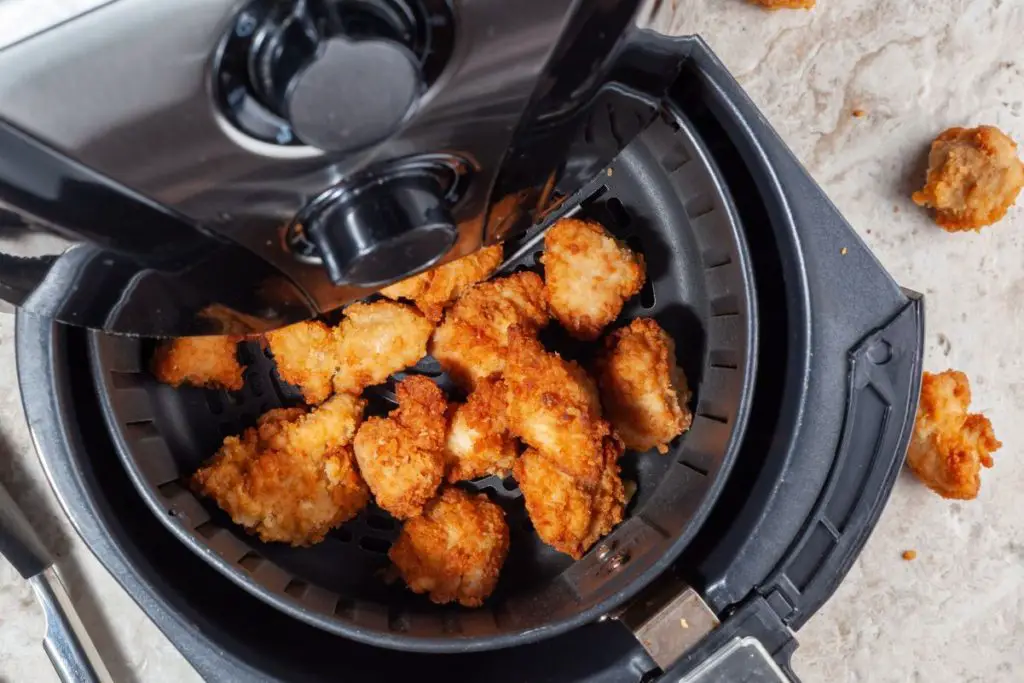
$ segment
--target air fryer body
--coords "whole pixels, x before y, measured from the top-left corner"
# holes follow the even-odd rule
[[[267,0],[117,0],[0,52],[0,205],[60,237],[41,246],[22,229],[7,228],[0,243],[0,297],[62,321],[114,332],[150,335],[255,332],[332,310],[384,284],[515,234],[536,223],[587,181],[650,122],[682,59],[671,42],[635,27],[638,0],[594,3],[553,0],[510,3],[490,0],[326,0],[281,3]],[[596,108],[621,111],[619,129],[596,137],[587,129],[588,115]]]

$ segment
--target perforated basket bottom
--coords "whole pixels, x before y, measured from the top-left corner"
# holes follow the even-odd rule
[[[622,152],[608,173],[585,188],[575,206],[583,217],[592,217],[646,256],[648,285],[628,303],[616,326],[638,316],[653,316],[677,342],[677,357],[697,398],[692,429],[672,444],[669,454],[627,452],[620,461],[623,479],[637,484],[624,521],[604,542],[615,553],[590,552],[577,563],[541,543],[532,531],[514,480],[491,477],[463,485],[489,496],[505,508],[511,532],[510,553],[496,591],[481,609],[433,605],[424,597],[411,594],[400,582],[386,583],[387,551],[400,528],[396,521],[373,505],[329,535],[323,543],[306,549],[262,543],[236,526],[209,500],[198,500],[183,482],[219,447],[224,436],[241,432],[270,408],[299,403],[297,391],[277,379],[271,361],[256,344],[244,344],[239,353],[247,364],[245,389],[237,393],[172,388],[156,383],[145,368],[153,346],[140,340],[92,335],[93,364],[107,423],[128,473],[148,504],[180,539],[234,581],[283,611],[327,630],[378,645],[430,651],[460,651],[501,647],[558,633],[614,608],[652,578],[685,544],[710,508],[718,482],[732,462],[746,410],[746,384],[752,371],[751,344],[754,321],[749,270],[735,214],[701,143],[682,119],[658,123]],[[536,267],[543,240],[539,229],[506,245],[508,260],[498,274]],[[541,335],[546,346],[588,366],[599,345],[574,343],[554,322]],[[369,414],[386,414],[393,406],[393,384],[401,375],[369,391]],[[456,400],[463,398],[429,357],[409,371],[431,376]],[[626,559],[611,570],[607,562],[610,554]]]

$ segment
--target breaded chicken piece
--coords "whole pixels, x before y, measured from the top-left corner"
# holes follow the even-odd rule
[[[550,457],[555,465],[568,475],[589,485],[598,483],[602,468],[602,440],[612,432],[607,422],[602,419],[599,396],[594,382],[577,363],[564,360],[557,354],[546,351],[539,341],[531,335],[514,326],[509,331],[508,359],[504,375],[508,399],[508,419],[511,432],[529,445]]]
[[[435,322],[440,322],[444,309],[461,295],[466,288],[484,280],[496,270],[503,258],[503,248],[500,244],[483,248],[473,253],[385,288],[379,293],[391,299],[405,299],[413,301],[419,310],[429,319]]]
[[[768,9],[810,9],[815,8],[816,0],[751,0],[752,2]]]
[[[938,374],[923,373],[921,393],[914,431],[907,455],[907,465],[927,486],[945,498],[960,499],[974,499],[979,492],[981,467],[991,468],[994,464],[990,454],[1003,446],[995,437],[990,421],[983,415],[967,413],[971,395],[968,378],[961,372],[949,370]]]
[[[360,470],[379,506],[400,520],[418,515],[434,496],[444,476],[445,462],[444,448],[447,426],[446,413],[447,405],[443,392],[432,382],[424,376],[410,376],[396,385],[397,407],[387,418],[371,417],[359,428],[354,441],[355,454]]]
[[[416,593],[427,593],[432,602],[442,604],[456,601],[467,607],[479,607],[495,588],[509,548],[509,531],[503,510],[482,494],[472,496],[459,488],[445,488],[439,496],[428,504],[423,514],[407,521],[389,553],[389,557],[410,589]]]
[[[627,300],[639,293],[645,281],[644,261],[643,256],[634,252],[611,236],[597,223],[567,217],[555,223],[545,235],[545,251],[541,258],[548,298],[552,314],[572,336],[585,341],[596,339],[604,328],[618,316]]]
[[[935,208],[935,222],[949,232],[976,230],[1000,220],[1014,203],[1024,184],[1024,165],[1018,157],[1016,143],[996,127],[982,126],[974,129],[952,128],[939,135],[931,145],[926,186],[912,195],[913,201],[921,206]]]
[[[596,483],[588,485],[568,475],[555,463],[554,459],[531,448],[518,459],[514,468],[514,475],[523,494],[528,515],[540,539],[557,550],[578,560],[601,538],[609,533],[623,518],[626,499],[617,461],[623,450],[622,442],[612,436],[605,439],[602,445],[600,478]]]
[[[175,338],[164,341],[156,348],[151,361],[151,372],[158,381],[176,387],[186,384],[197,387],[220,388],[237,391],[243,388],[243,367],[237,360],[237,337],[221,336]]]
[[[652,319],[634,319],[628,327],[616,330],[605,339],[604,348],[596,363],[597,375],[602,403],[606,416],[627,447],[640,452],[655,448],[666,454],[669,442],[689,428],[692,422],[692,415],[687,406],[691,398],[684,372],[676,365],[674,340]]]
[[[470,480],[493,474],[503,477],[508,475],[518,454],[517,442],[508,429],[506,394],[507,389],[504,382],[498,377],[491,377],[479,382],[464,404],[452,404],[450,411],[451,417],[446,442],[447,480],[452,483],[464,480]]]
[[[368,304],[354,303],[344,310],[345,317],[336,329],[338,369],[333,382],[335,391],[358,394],[366,387],[382,383],[392,374],[415,364],[426,355],[428,341],[434,328],[433,324],[411,306],[395,302],[382,300]]]
[[[338,368],[337,344],[333,329],[321,321],[304,321],[265,334],[276,364],[278,374],[281,379],[299,388],[305,401],[310,404],[318,404],[327,399],[333,391],[332,380]]]
[[[365,401],[347,396],[337,396],[310,413],[301,408],[275,409],[261,416],[257,426],[246,430],[241,436],[228,436],[216,454],[192,476],[192,483],[197,492],[213,498],[237,523],[267,542],[287,542],[294,546],[307,546],[320,542],[327,532],[355,516],[369,502],[369,492],[356,467],[350,442],[363,413]]]
[[[536,273],[522,272],[476,285],[468,289],[448,311],[444,321],[436,330],[431,340],[430,351],[453,380],[467,390],[472,390],[477,381],[504,372],[509,327],[514,325],[533,334],[548,324],[549,316],[543,280]]]

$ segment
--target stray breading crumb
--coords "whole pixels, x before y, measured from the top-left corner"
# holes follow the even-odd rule
[[[754,3],[771,10],[780,9],[811,9],[815,7],[816,0],[752,0]]]
[[[410,589],[417,593],[427,593],[431,601],[440,604],[456,601],[467,607],[478,607],[494,590],[509,548],[509,531],[503,511],[483,494],[471,495],[458,488],[446,488],[439,497],[428,504],[423,514],[407,521],[389,553],[390,558]]]
[[[1016,143],[999,129],[991,126],[982,126],[972,129],[952,128],[939,135],[931,145],[926,186],[913,194],[912,199],[918,205],[935,209],[935,222],[949,232],[976,230],[999,221],[1014,203],[1024,184],[1024,165],[1018,157]]]
[[[484,280],[493,273],[501,263],[503,256],[503,248],[500,244],[483,248],[473,253],[380,290],[382,295],[392,299],[405,299],[413,301],[417,307],[428,319],[437,322],[441,320],[444,309],[455,300],[469,287]]]
[[[639,293],[646,279],[643,256],[634,252],[611,236],[597,223],[567,217],[555,223],[545,235],[545,250],[541,258],[550,307],[553,315],[572,336],[585,341],[596,339],[605,327],[617,318],[627,300]]]
[[[910,549],[912,550],[907,550],[902,553],[902,558],[906,561],[911,561],[917,558],[917,551]]]
[[[937,374],[925,372],[922,379],[921,394],[914,430],[907,456],[908,467],[930,488],[946,498],[961,499],[974,499],[978,494],[981,482],[980,473],[982,467],[990,468],[994,465],[991,454],[1003,445],[995,437],[990,421],[984,415],[966,413],[972,397],[968,379],[962,372],[948,370]]]
[[[854,108],[851,113],[854,118],[864,118],[868,113],[864,110],[859,108]]]
[[[151,363],[151,371],[158,381],[177,387],[183,384],[208,388],[222,388],[235,391],[243,389],[243,367],[237,360],[237,337],[222,336],[176,338],[162,342],[155,351]]]
[[[844,247],[840,250],[841,255],[845,256],[848,252],[848,248]]]

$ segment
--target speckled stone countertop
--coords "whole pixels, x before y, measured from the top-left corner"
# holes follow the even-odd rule
[[[762,111],[897,280],[927,296],[927,369],[961,368],[972,378],[974,409],[988,413],[1003,444],[975,502],[940,500],[904,472],[873,536],[832,600],[799,633],[795,669],[807,682],[1024,681],[1024,554],[1024,461],[1018,455],[1024,429],[1024,289],[1024,207],[1013,209],[1003,222],[978,234],[951,235],[937,229],[908,197],[921,184],[928,141],[946,126],[992,124],[1024,142],[1024,2],[1009,0],[820,0],[816,10],[765,12],[740,0],[665,0],[659,24],[666,33],[700,33],[748,91]],[[119,681],[192,681],[198,676],[86,550],[60,512],[36,460],[16,390],[12,317],[0,317],[0,406],[0,476],[55,550],[79,607]],[[5,563],[0,562],[0,681],[55,681],[40,644],[43,622],[29,589]],[[98,0],[0,0],[0,44],[89,5]],[[918,551],[914,562],[900,559],[906,548]]]

